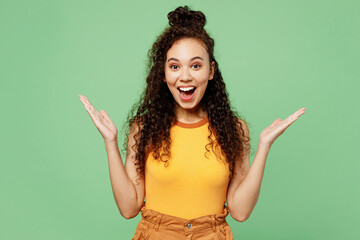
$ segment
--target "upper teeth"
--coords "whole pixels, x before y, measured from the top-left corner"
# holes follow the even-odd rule
[[[180,90],[183,91],[189,91],[194,89],[196,87],[190,87],[184,88],[180,87]]]

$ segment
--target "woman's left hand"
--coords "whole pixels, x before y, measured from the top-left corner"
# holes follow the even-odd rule
[[[261,132],[259,140],[259,143],[270,147],[277,138],[295,121],[303,114],[305,113],[305,108],[301,108],[287,118],[283,120],[279,119],[277,119],[269,126]]]

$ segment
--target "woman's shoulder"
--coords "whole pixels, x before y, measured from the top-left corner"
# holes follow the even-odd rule
[[[134,131],[136,132],[143,129],[144,123],[144,118],[142,117],[136,117],[138,118],[131,120],[129,126],[130,124],[129,128],[130,126],[130,131]]]
[[[249,137],[249,129],[248,124],[246,120],[242,118],[236,118],[236,122],[238,130],[239,129],[241,129],[241,132],[244,133],[245,136],[248,137]]]

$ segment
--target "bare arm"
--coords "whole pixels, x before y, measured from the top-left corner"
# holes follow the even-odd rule
[[[79,95],[81,101],[88,112],[95,125],[103,137],[104,138],[105,146],[107,152],[109,168],[110,178],[113,194],[117,205],[120,212],[123,217],[128,219],[137,216],[144,200],[145,193],[144,184],[144,180],[138,176],[135,164],[134,166],[135,155],[131,147],[134,143],[134,135],[138,131],[134,126],[130,130],[127,154],[124,166],[117,143],[117,129],[107,114],[103,109],[99,112],[95,109],[86,97]]]
[[[245,158],[243,162],[243,172],[241,172],[239,164],[235,164],[235,170],[238,174],[230,181],[227,198],[230,213],[235,220],[242,222],[249,218],[258,200],[265,167],[266,160],[271,147],[273,143],[293,122],[297,120],[300,115],[304,114],[306,108],[301,108],[284,120],[277,119],[260,134],[259,143],[252,165],[250,167],[249,153],[245,153]],[[248,131],[247,126],[243,124],[245,133],[248,135]]]
[[[266,159],[270,148],[260,144],[259,143],[254,160],[250,168],[247,168],[246,176],[243,176],[242,179],[236,180],[231,184],[231,189],[229,186],[228,199],[228,203],[231,215],[235,220],[242,222],[248,219],[256,204],[260,193],[260,189],[263,177],[265,166]]]
[[[144,180],[139,178],[138,178],[133,160],[128,157],[126,158],[125,167],[123,164],[119,151],[117,142],[112,143],[106,143],[105,145],[107,152],[109,168],[110,177],[113,194],[117,205],[120,212],[123,217],[128,219],[137,216],[144,200]]]

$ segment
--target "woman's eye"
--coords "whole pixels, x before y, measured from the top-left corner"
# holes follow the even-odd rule
[[[195,68],[199,68],[202,67],[198,64],[194,64],[193,67]]]
[[[178,66],[176,65],[171,65],[170,68],[173,69],[178,69]]]

